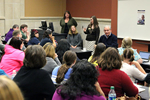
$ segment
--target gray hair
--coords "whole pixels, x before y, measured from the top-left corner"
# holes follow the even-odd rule
[[[19,29],[19,25],[15,24],[14,24],[12,28],[13,29],[18,27]]]
[[[111,28],[111,26],[110,25],[106,25],[105,27],[104,25],[104,28],[109,27],[110,30]]]

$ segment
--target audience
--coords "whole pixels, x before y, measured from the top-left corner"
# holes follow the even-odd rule
[[[29,38],[30,34],[29,36],[30,33],[28,31],[28,26],[26,24],[22,24],[20,27],[20,30],[22,34],[22,38],[25,39],[26,43],[29,41],[30,37]]]
[[[120,55],[118,53],[116,49],[111,47],[110,47],[106,49],[101,55],[97,62],[98,62],[99,67],[98,71],[99,69],[100,76],[99,74],[98,80],[99,84],[100,84],[103,91],[107,98],[108,96],[108,94],[110,90],[110,87],[113,86],[115,87],[116,96],[119,97],[124,96],[124,92],[127,96],[131,97],[132,96],[136,96],[138,93],[138,88],[136,87],[128,76],[127,74],[120,70],[122,64]]]
[[[73,72],[71,73],[70,77],[63,85],[58,88],[57,89],[54,94],[52,100],[107,100],[103,97],[105,96],[98,83],[97,84],[97,79],[98,75],[97,71],[94,66],[87,61],[86,60],[82,60],[80,61],[76,64],[75,64],[73,68]]]
[[[52,37],[52,31],[50,30],[46,30],[44,34],[43,33],[43,38],[40,43],[41,46],[43,46],[48,42],[52,43],[55,48],[56,48],[56,45],[55,40],[53,35]]]
[[[106,48],[111,47],[118,48],[117,37],[116,35],[115,37],[115,35],[111,33],[111,27],[109,26],[105,26],[104,28],[104,32],[105,34],[101,36],[98,43],[104,43],[106,46]]]
[[[145,78],[147,74],[146,73],[139,63],[135,61],[134,60],[134,55],[133,57],[134,51],[132,49],[128,48],[123,51],[123,56],[122,54],[123,58],[122,66],[120,70],[124,71],[130,78],[132,81],[133,82],[135,82],[136,79],[143,81]],[[131,65],[136,65],[134,66]]]
[[[52,72],[52,77],[51,77],[54,84],[61,84],[65,82],[66,82],[66,81],[70,76],[70,75],[72,72],[72,67],[76,62],[77,57],[75,52],[74,52],[70,50],[68,51],[66,51],[63,56],[63,65],[61,66],[55,67],[53,71]]]
[[[51,77],[53,69],[58,66],[61,66],[61,64],[58,58],[58,56],[55,52],[55,50],[54,46],[50,43],[46,43],[43,47],[46,53],[46,61],[47,61],[45,66],[41,68],[47,71],[50,75]]]
[[[137,50],[132,48],[132,39],[129,37],[125,37],[122,41],[121,47],[119,48],[118,49],[120,55],[122,55],[124,50],[127,48],[131,48],[134,52],[134,60],[139,62],[141,64],[143,61],[137,51]]]
[[[85,46],[87,50],[92,50],[93,52],[94,48],[94,44],[97,45],[100,33],[100,30],[96,16],[92,16],[90,19],[90,23],[87,28],[88,29],[84,28],[83,30],[85,34],[87,34],[86,38],[86,42],[85,45],[87,46]]]
[[[23,96],[20,90],[16,84],[14,84],[16,83],[7,77],[5,76],[0,76],[0,100],[24,100]]]
[[[98,66],[97,60],[98,60],[101,54],[101,53],[105,51],[106,47],[103,43],[98,43],[96,47],[93,55],[89,57],[88,61],[93,64],[96,66],[94,67]]]
[[[70,50],[70,45],[66,39],[61,39],[58,43],[58,44],[56,48],[56,53],[58,54],[58,58],[61,63],[62,63],[64,53],[68,50]]]
[[[76,28],[77,24],[77,23],[75,19],[73,18],[72,17],[69,11],[65,11],[64,16],[60,21],[61,31],[61,33],[65,33],[68,34],[70,28],[73,24]]]
[[[46,54],[43,48],[39,45],[31,45],[27,47],[25,54],[24,64],[21,68],[17,74],[14,78],[14,80],[17,84],[21,90],[24,96],[25,100],[51,100],[54,92],[55,92],[55,87],[49,75],[45,70],[41,69],[46,63]]]
[[[28,43],[28,45],[36,45],[40,44],[40,41],[38,40],[39,34],[37,30],[36,29],[32,29],[34,30],[31,30],[31,38]]]
[[[7,41],[11,38],[12,38],[13,35],[12,34],[14,30],[19,30],[19,25],[15,24],[13,26],[6,35],[5,40],[7,44]]]
[[[81,46],[82,40],[81,36],[76,29],[76,28],[73,24],[70,29],[68,34],[67,39],[70,44],[72,48],[80,48],[81,50]]]
[[[24,45],[22,40],[20,39],[22,38],[17,37],[13,37],[10,42],[8,46],[8,44],[5,45],[4,50],[5,54],[3,56],[1,60],[0,66],[0,70],[1,69],[3,70],[7,73],[5,74],[12,75],[13,70],[19,71],[23,64],[23,60],[25,55],[23,51],[21,51],[21,50],[23,46]]]

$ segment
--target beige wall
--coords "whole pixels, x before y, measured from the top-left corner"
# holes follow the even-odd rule
[[[41,17],[56,16],[63,16],[64,13],[66,9],[66,0],[25,0],[25,17]]]

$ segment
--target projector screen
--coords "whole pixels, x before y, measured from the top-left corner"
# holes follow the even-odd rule
[[[150,29],[149,31],[150,27],[150,0],[118,0],[118,12],[117,29],[117,36],[118,38],[131,37],[132,39],[141,40],[150,41]]]

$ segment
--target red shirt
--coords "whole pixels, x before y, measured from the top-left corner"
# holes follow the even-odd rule
[[[127,74],[122,71],[118,69],[113,69],[112,71],[104,70],[103,72],[101,68],[99,68],[100,76],[98,77],[98,81],[106,97],[108,97],[108,94],[110,90],[110,87],[113,86],[115,87],[116,97],[120,97],[124,95],[125,92],[126,94],[126,95],[130,97],[131,96],[136,96],[134,95],[138,94],[138,88],[135,86],[134,85],[130,79]]]

